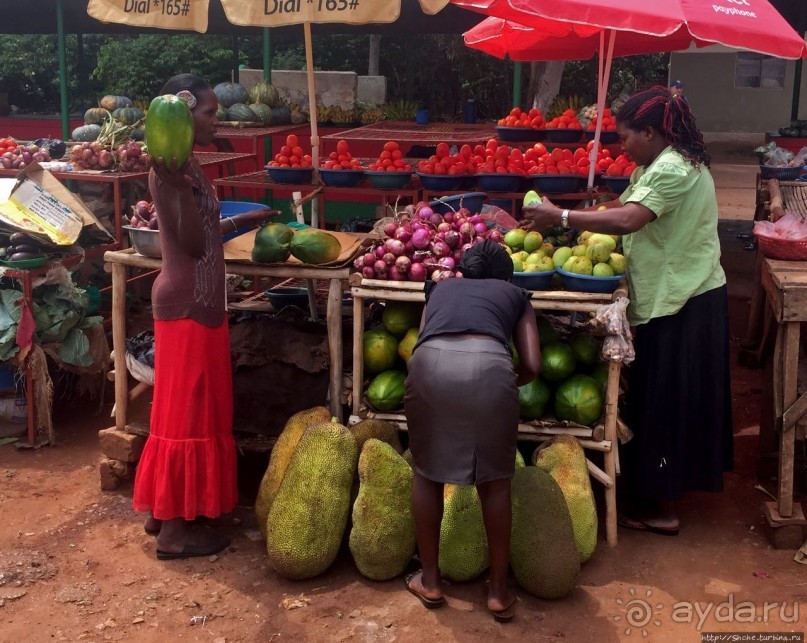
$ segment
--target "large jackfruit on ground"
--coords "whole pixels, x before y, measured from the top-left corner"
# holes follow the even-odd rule
[[[578,440],[572,436],[557,436],[549,443],[535,452],[533,457],[535,465],[550,474],[558,484],[566,500],[572,521],[577,549],[582,563],[588,560],[596,550],[598,524],[596,507],[587,466],[585,454]]]
[[[299,441],[270,509],[267,521],[267,551],[270,564],[279,575],[291,579],[303,579],[313,577],[327,570],[336,558],[345,528],[350,507],[350,493],[358,457],[356,440],[347,428],[337,423],[323,423],[306,429]]]
[[[350,427],[350,429],[356,438],[359,451],[361,453],[364,445],[369,439],[374,438],[390,444],[398,454],[402,454],[403,450],[399,436],[399,431],[396,425],[383,420],[372,418],[367,418]]]
[[[416,546],[414,521],[411,509],[411,496],[413,473],[409,465],[389,443],[372,438],[366,441],[359,457],[358,465],[360,484],[358,496],[353,507],[349,546],[359,572],[366,577],[378,581],[394,578],[402,573],[414,555]]]
[[[446,484],[444,490],[444,511],[441,524],[438,563],[442,575],[454,581],[467,581],[476,578],[488,567],[488,546],[480,499],[475,486]]]
[[[305,430],[312,425],[328,422],[331,418],[330,411],[324,407],[316,407],[295,413],[286,423],[271,452],[269,463],[261,482],[255,504],[255,512],[258,526],[265,539],[266,536],[266,521],[272,503],[281,483],[299,440]]]
[[[512,522],[510,556],[511,567],[520,586],[528,592],[540,598],[549,599],[561,598],[574,588],[580,569],[580,561],[575,543],[573,527],[565,499],[558,485],[550,475],[537,467],[531,466],[517,469],[512,481]]]

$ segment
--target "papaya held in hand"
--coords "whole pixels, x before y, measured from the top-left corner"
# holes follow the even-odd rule
[[[152,158],[157,159],[162,157],[168,165],[174,158],[178,167],[182,167],[191,155],[194,143],[194,120],[188,105],[180,98],[174,95],[168,94],[154,98],[150,104],[146,120],[145,133],[146,143]]]

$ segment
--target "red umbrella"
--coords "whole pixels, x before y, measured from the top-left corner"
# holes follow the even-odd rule
[[[717,44],[779,57],[795,59],[807,56],[807,47],[804,40],[767,0],[716,0],[709,2],[702,0],[450,0],[456,5],[491,16],[513,21],[543,33],[554,33],[559,27],[550,25],[558,22],[620,32],[615,50],[623,55],[683,49],[691,43],[701,46]],[[629,42],[643,35],[659,37],[659,42],[647,51],[636,51],[637,47],[622,44],[623,37]]]

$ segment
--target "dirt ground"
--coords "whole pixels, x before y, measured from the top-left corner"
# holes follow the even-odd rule
[[[804,632],[807,615],[799,613],[799,603],[807,603],[807,569],[793,561],[794,550],[773,550],[764,536],[761,506],[767,496],[755,489],[761,374],[736,364],[736,350],[743,336],[755,254],[744,250],[735,233],[750,228],[754,184],[738,184],[727,193],[733,220],[720,225],[731,291],[736,468],[726,476],[722,494],[691,494],[681,504],[682,534],[674,538],[620,530],[618,547],[601,546],[581,571],[577,588],[563,600],[548,603],[521,592],[516,621],[497,625],[485,610],[483,580],[447,586],[448,607],[428,612],[405,590],[401,579],[376,584],[361,577],[344,551],[331,571],[305,582],[287,582],[270,572],[249,505],[218,521],[234,541],[230,549],[218,556],[194,561],[157,562],[153,539],[142,532],[142,519],[130,509],[131,488],[105,494],[99,490],[97,430],[109,426],[109,403],[100,416],[74,409],[62,410],[56,421],[60,445],[23,452],[7,444],[0,451],[0,641],[201,641],[211,643],[242,641],[484,641],[495,639],[542,641],[630,641],[696,642],[703,632]],[[744,168],[728,168],[715,176],[731,177],[748,172]]]

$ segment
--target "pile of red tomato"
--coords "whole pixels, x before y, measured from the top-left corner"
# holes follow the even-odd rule
[[[267,165],[274,167],[283,167],[306,168],[312,166],[312,159],[310,154],[306,154],[303,149],[299,146],[297,135],[291,134],[287,136],[286,143]]]
[[[337,142],[336,151],[330,153],[328,159],[321,164],[324,169],[343,170],[362,170],[361,162],[358,158],[354,158],[350,152],[348,143],[344,139]]]
[[[498,120],[498,126],[509,127],[543,129],[546,125],[545,120],[541,111],[535,108],[533,108],[528,111],[523,111],[518,107],[514,107],[506,117]]]
[[[398,143],[394,141],[389,141],[385,143],[377,161],[369,165],[368,169],[374,171],[386,171],[411,172],[413,168],[404,158]]]

